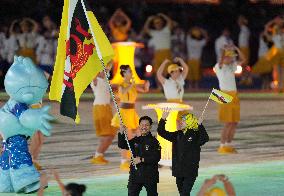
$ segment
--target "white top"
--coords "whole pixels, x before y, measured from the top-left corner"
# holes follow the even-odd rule
[[[264,41],[262,36],[260,36],[259,41],[258,58],[259,57],[264,56],[267,52],[269,48],[268,47],[265,41]]]
[[[236,63],[230,64],[232,65],[228,65],[224,64],[221,69],[218,63],[215,66],[215,70],[217,77],[219,81],[219,86],[220,90],[231,91],[237,91],[235,76],[234,72],[236,71],[237,67],[238,64]]]
[[[224,46],[224,45],[229,44],[233,44],[233,43],[232,39],[228,38],[223,35],[220,36],[220,37],[216,39],[215,44],[215,51],[217,58],[217,62],[221,57],[222,53],[221,53]]]
[[[182,100],[184,93],[184,85],[185,83],[183,78],[182,75],[176,80],[171,79],[173,78],[165,79],[164,85],[163,83],[163,88],[165,96],[167,100],[172,99],[177,99]]]
[[[167,26],[166,25],[163,29],[159,30],[150,30],[149,33],[151,37],[150,42],[149,40],[149,45],[150,47],[154,47],[155,50],[166,49],[170,49],[171,36],[171,32],[169,27]]]
[[[36,51],[37,59],[40,65],[48,65],[53,66],[54,62],[55,55],[54,50],[55,52],[54,46],[55,48],[54,39],[48,39],[43,36],[39,36],[37,40],[37,46]]]
[[[6,38],[5,45],[5,58],[7,61],[8,62],[12,64],[14,60],[14,56],[15,56],[17,51],[19,47],[17,41],[17,37],[14,35],[10,35],[10,36],[7,40]]]
[[[206,40],[204,39],[199,40],[195,39],[193,39],[189,34],[187,37],[186,43],[187,45],[187,49],[188,59],[195,59],[199,60],[201,58],[202,52],[203,47],[206,45]]]
[[[91,84],[90,84],[94,94],[95,98],[93,104],[94,105],[103,105],[110,104],[110,93],[108,87],[108,85],[104,78],[97,77],[97,85],[94,85],[94,84],[92,81]]]
[[[17,36],[19,42],[19,46],[22,48],[28,48],[32,49],[36,47],[38,34],[34,32],[29,32],[31,33],[22,33]]]
[[[276,48],[281,49],[283,49],[284,47],[284,34],[277,34],[273,36],[272,39],[273,42]]]
[[[249,40],[250,32],[247,26],[243,25],[240,27],[240,31],[238,41],[238,46],[241,47],[248,47],[249,45]]]

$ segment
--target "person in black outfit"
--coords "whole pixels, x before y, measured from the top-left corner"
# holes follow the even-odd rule
[[[198,175],[198,171],[199,165],[201,148],[200,147],[209,141],[209,137],[205,129],[201,123],[202,120],[198,121],[196,117],[192,114],[187,114],[183,115],[180,121],[178,122],[179,126],[179,130],[175,132],[169,132],[165,130],[166,119],[169,113],[169,109],[165,109],[162,115],[162,117],[158,124],[158,134],[165,139],[172,142],[172,175],[176,178],[176,182],[179,193],[182,196],[189,196],[195,181]]]
[[[134,162],[137,168],[137,171],[132,163],[130,167],[128,186],[128,196],[139,196],[140,190],[141,192],[143,185],[146,189],[148,196],[158,196],[157,189],[157,184],[159,180],[158,162],[160,161],[161,155],[161,149],[160,145],[158,141],[150,132],[152,123],[152,119],[148,116],[144,116],[139,119],[139,128],[141,132],[141,136],[135,137],[129,141],[130,146],[134,157]],[[122,149],[129,149],[127,144],[124,133],[120,132],[118,134],[118,147]]]

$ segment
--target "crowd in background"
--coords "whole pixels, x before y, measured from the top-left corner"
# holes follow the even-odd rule
[[[134,41],[144,43],[145,47],[136,50],[135,65],[138,73],[142,78],[145,71],[145,66],[149,64],[153,65],[153,76],[164,59],[173,59],[181,56],[187,63],[189,67],[188,82],[187,88],[198,88],[205,68],[212,68],[218,58],[220,51],[223,45],[230,42],[239,47],[245,55],[247,59],[246,63],[249,67],[243,72],[240,84],[252,86],[252,77],[256,76],[262,79],[262,89],[271,89],[271,81],[277,81],[282,89],[283,79],[283,68],[281,51],[276,58],[266,57],[273,46],[282,50],[281,34],[283,26],[282,12],[277,10],[272,13],[260,6],[250,13],[251,6],[243,6],[237,5],[203,6],[173,5],[177,8],[181,8],[179,13],[172,10],[171,5],[163,4],[150,4],[143,1],[129,4],[122,9],[108,3],[89,1],[95,14],[108,37],[111,42],[122,41]],[[55,15],[49,16],[40,16],[38,12],[34,13],[30,10],[25,11],[34,18],[11,19],[0,25],[0,36],[1,84],[3,89],[3,76],[13,61],[13,55],[29,56],[45,71],[48,76],[52,73],[55,58],[61,11],[58,7],[53,12],[57,11]],[[54,6],[63,7],[47,1],[41,3],[50,3],[49,10]],[[232,11],[236,6],[240,7],[239,11]],[[265,64],[276,64],[276,69],[271,65]],[[246,73],[252,70],[253,75]],[[245,14],[239,14],[246,9]],[[261,16],[255,19],[251,16]],[[40,2],[36,5],[40,7]],[[273,79],[273,69],[275,74]],[[253,68],[255,63],[257,67]]]

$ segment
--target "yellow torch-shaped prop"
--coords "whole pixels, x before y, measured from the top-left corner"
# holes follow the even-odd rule
[[[166,122],[165,129],[170,132],[178,131],[177,130],[177,125],[176,123],[178,112],[183,111],[193,110],[193,107],[189,105],[176,103],[159,103],[157,104],[149,104],[145,106],[142,107],[142,109],[153,109],[156,111],[157,115],[158,123],[160,119],[161,119],[163,110],[166,108],[170,109],[170,112]],[[171,166],[172,162],[172,143],[166,140],[160,136],[158,134],[157,138],[160,143],[161,147],[161,159],[159,163],[161,165],[167,166]]]
[[[111,79],[111,84],[118,84],[122,83],[123,79],[121,75],[120,74],[120,66],[123,65],[129,65],[131,69],[135,83],[138,84],[144,84],[144,81],[140,79],[136,72],[134,62],[134,58],[135,48],[138,47],[142,48],[144,45],[140,43],[132,42],[115,42],[117,43],[113,43],[112,45],[114,48],[115,53],[114,62],[117,63],[117,67],[114,68],[114,76],[112,80]]]

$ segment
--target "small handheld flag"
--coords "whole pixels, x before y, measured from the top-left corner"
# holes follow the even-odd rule
[[[209,99],[210,99],[220,104],[224,104],[229,103],[231,102],[233,98],[232,96],[221,91],[213,88],[213,89],[210,95]]]
[[[213,89],[207,101],[205,106],[199,119],[203,119],[204,118],[204,114],[207,107],[210,99],[220,104],[224,104],[229,103],[233,100],[233,97],[232,96],[221,91],[213,88]]]

